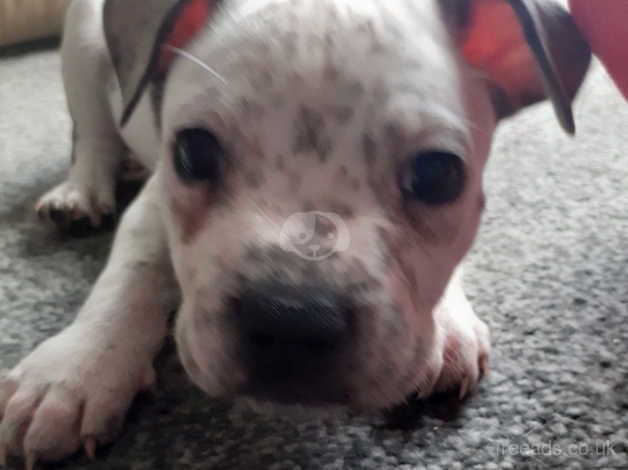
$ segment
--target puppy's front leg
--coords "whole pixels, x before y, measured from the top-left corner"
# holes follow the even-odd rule
[[[83,445],[89,455],[93,455],[96,446],[110,442],[120,428],[130,404],[137,393],[150,387],[154,381],[153,360],[166,334],[168,313],[176,304],[176,287],[167,251],[166,238],[157,201],[156,182],[153,178],[124,216],[109,261],[74,323],[56,336],[46,341],[19,364],[0,384],[0,464],[7,454],[26,456],[28,467],[38,460],[57,460],[72,454]]]
[[[458,389],[462,400],[467,394],[475,389],[480,379],[488,373],[488,363],[490,351],[490,335],[488,327],[474,312],[463,290],[460,270],[453,276],[440,302],[434,311],[434,318],[436,327],[435,344],[432,357],[419,387],[419,395],[424,398],[434,392],[440,392]]]

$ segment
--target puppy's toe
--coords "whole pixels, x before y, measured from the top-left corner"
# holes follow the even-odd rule
[[[23,442],[33,418],[46,392],[46,388],[30,385],[28,386],[20,386],[8,401],[4,410],[2,422],[0,426],[0,447],[5,452],[16,455],[22,455],[23,451]]]
[[[458,390],[461,400],[476,390],[479,380],[488,373],[488,360],[490,353],[490,335],[488,326],[478,318],[466,298],[460,285],[456,283],[449,288],[441,303],[437,308],[435,312],[438,328],[436,353],[440,352],[442,359],[442,364],[439,376],[434,388],[436,392]]]
[[[154,373],[149,357],[138,356],[134,350],[122,347],[112,348],[106,338],[99,342],[93,331],[77,327],[68,329],[43,343],[19,364],[0,385],[0,455],[24,456],[27,467],[39,461],[56,461],[71,455],[83,446],[89,455],[93,456],[98,445],[110,443],[121,428],[125,415],[135,396],[150,380]]]
[[[25,456],[36,460],[51,461],[60,459],[77,451],[80,447],[79,432],[81,417],[82,401],[77,392],[73,392],[57,385],[53,385],[49,389],[33,416],[28,430],[24,438],[23,451]]]
[[[38,202],[35,208],[38,215],[41,219],[63,226],[78,221],[86,219],[95,228],[100,226],[104,216],[111,215],[115,212],[115,199],[112,185],[103,184],[98,187],[92,188],[80,183],[66,181],[44,195]]]
[[[5,411],[8,403],[13,396],[17,390],[19,386],[18,380],[14,377],[10,376],[0,382],[0,423],[5,415]]]
[[[458,388],[460,399],[464,399],[470,394],[474,393],[480,380],[488,372],[488,359],[490,352],[490,340],[487,326],[474,315],[470,323],[460,323],[447,331],[443,359],[443,365],[440,376],[435,388],[438,391],[448,391]]]
[[[121,431],[128,408],[132,399],[124,395],[96,395],[89,398],[85,406],[85,411],[82,422],[81,429],[81,439],[88,455],[93,454],[96,446],[101,446],[111,443]]]

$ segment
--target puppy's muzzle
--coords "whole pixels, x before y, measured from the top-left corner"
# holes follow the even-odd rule
[[[290,285],[277,281],[252,283],[243,289],[240,296],[231,303],[232,313],[240,339],[239,344],[241,360],[249,378],[246,394],[259,398],[288,403],[339,402],[345,398],[340,387],[340,381],[335,378],[339,360],[346,350],[350,341],[354,315],[351,303],[348,299],[331,286],[302,286]]]

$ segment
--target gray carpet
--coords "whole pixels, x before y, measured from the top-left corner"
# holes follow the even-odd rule
[[[580,135],[574,141],[561,134],[548,106],[539,106],[502,126],[487,177],[488,211],[466,272],[468,291],[479,314],[491,324],[493,335],[492,375],[458,413],[449,413],[447,399],[410,407],[396,418],[409,418],[392,430],[381,416],[356,416],[294,423],[257,415],[240,405],[207,399],[189,385],[171,355],[160,360],[160,388],[156,396],[140,399],[118,443],[101,451],[95,464],[79,456],[54,469],[256,469],[351,469],[628,468],[628,109],[597,67],[576,107]],[[59,55],[52,49],[3,56],[0,63],[0,376],[41,341],[68,324],[103,263],[111,240],[110,233],[79,239],[62,235],[39,225],[31,209],[37,195],[61,179],[69,160],[69,127],[59,75]]]

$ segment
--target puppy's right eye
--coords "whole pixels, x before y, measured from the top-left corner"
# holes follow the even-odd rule
[[[451,203],[458,199],[464,190],[465,180],[465,170],[464,161],[456,155],[448,152],[438,151],[423,151],[418,153],[403,164],[399,174],[399,182],[404,198],[411,201],[419,201],[431,206],[436,206]]]
[[[219,182],[224,172],[225,160],[225,153],[223,148],[216,136],[212,133],[203,129],[187,129],[179,132],[176,136],[174,147],[174,168],[179,178],[184,182],[189,184],[197,182],[207,181],[214,184]]]

